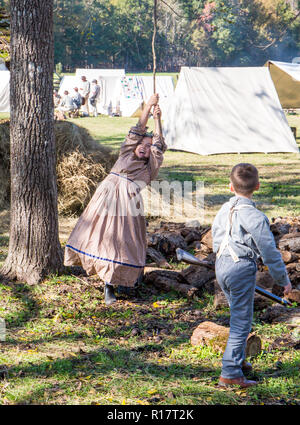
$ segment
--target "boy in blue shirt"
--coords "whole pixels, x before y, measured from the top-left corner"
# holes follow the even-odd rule
[[[218,386],[227,387],[238,385],[243,388],[256,385],[257,381],[250,381],[245,378],[244,373],[251,371],[251,365],[245,361],[245,348],[248,335],[251,329],[253,314],[253,306],[257,267],[255,262],[260,256],[264,264],[268,266],[269,272],[277,284],[285,287],[284,295],[288,294],[292,288],[285,266],[280,253],[277,249],[268,219],[261,211],[257,210],[252,199],[253,192],[259,189],[259,178],[257,169],[252,164],[242,163],[233,167],[230,177],[230,190],[236,195],[222,206],[215,218],[212,226],[213,250],[217,254],[216,263],[216,278],[226,297],[230,307],[230,332],[222,362],[222,370]]]

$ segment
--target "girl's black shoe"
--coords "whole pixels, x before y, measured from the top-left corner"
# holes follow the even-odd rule
[[[106,283],[104,291],[105,299],[105,303],[106,305],[110,305],[117,301],[117,300],[114,293],[114,289],[112,285],[107,285]]]

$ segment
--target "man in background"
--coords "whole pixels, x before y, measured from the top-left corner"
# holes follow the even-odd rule
[[[91,108],[91,112],[94,117],[97,117],[98,113],[97,112],[97,102],[100,95],[100,87],[97,83],[97,81],[95,78],[93,81],[92,79],[91,89],[89,99],[90,106]]]
[[[82,81],[80,89],[81,91],[83,111],[84,116],[89,116],[89,107],[88,100],[90,92],[90,84],[88,80],[87,82],[86,76],[82,76],[81,79]]]
[[[82,97],[80,93],[79,94],[79,90],[78,87],[74,87],[74,94],[72,98],[77,107],[77,109],[81,109],[80,108],[82,104]]]

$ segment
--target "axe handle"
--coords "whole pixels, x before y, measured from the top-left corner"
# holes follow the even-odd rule
[[[255,286],[255,291],[259,294],[264,296],[267,298],[271,299],[271,300],[283,305],[293,306],[291,305],[293,304],[289,301],[285,299],[275,295],[268,291],[258,286]]]

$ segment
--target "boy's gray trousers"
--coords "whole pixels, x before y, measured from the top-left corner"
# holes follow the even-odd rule
[[[254,296],[257,266],[255,262],[248,258],[240,258],[240,261],[234,262],[231,256],[221,255],[216,261],[216,278],[226,297],[230,307],[230,332],[226,347],[222,361],[222,369],[221,376],[225,378],[233,378],[242,377],[243,373],[241,368],[242,364],[245,359],[245,350],[247,338],[252,326]]]

